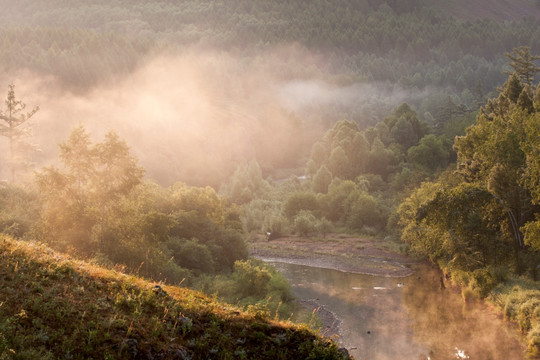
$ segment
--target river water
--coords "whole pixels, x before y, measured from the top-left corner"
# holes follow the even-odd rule
[[[519,333],[516,326],[507,322],[482,302],[464,303],[459,292],[454,289],[441,289],[440,274],[430,266],[419,266],[414,275],[404,278],[390,278],[343,272],[333,270],[279,262],[271,262],[290,282],[293,294],[300,300],[311,300],[334,314],[340,326],[339,341],[356,359],[383,360],[395,359],[412,360],[428,359],[435,360],[458,359],[485,360],[511,360],[524,359],[525,348],[519,340]]]

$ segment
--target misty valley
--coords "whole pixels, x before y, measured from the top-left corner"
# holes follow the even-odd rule
[[[451,0],[333,0],[298,2],[270,0],[126,0],[102,1],[26,0],[2,4],[0,15],[0,223],[0,359],[362,359],[497,360],[540,359],[540,2],[535,0]]]

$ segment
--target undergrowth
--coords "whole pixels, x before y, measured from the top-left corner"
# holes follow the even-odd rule
[[[540,284],[536,281],[523,277],[518,277],[509,273],[507,269],[500,267],[494,267],[486,269],[479,269],[470,273],[463,271],[446,269],[451,275],[453,282],[462,287],[463,300],[468,301],[474,298],[484,298],[499,307],[506,319],[517,323],[521,332],[526,339],[527,355],[532,358],[540,357]]]

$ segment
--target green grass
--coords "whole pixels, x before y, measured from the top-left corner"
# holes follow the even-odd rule
[[[0,239],[0,359],[185,359],[346,359],[346,355],[338,351],[336,344],[315,334],[308,327],[269,319],[264,312],[257,309],[245,312],[221,303],[199,292],[179,287],[163,286],[164,292],[154,290],[154,283],[66,257],[38,244],[19,241],[3,236]]]
[[[505,318],[517,322],[521,331],[526,337],[528,353],[531,356],[540,356],[540,288],[539,283],[531,280],[520,278],[510,278],[505,282],[494,288],[489,297],[489,299],[503,309]]]

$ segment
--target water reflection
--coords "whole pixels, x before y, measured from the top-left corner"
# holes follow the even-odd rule
[[[524,359],[524,347],[519,343],[517,329],[504,321],[496,314],[481,303],[471,304],[464,304],[459,293],[451,289],[441,290],[438,272],[430,267],[421,267],[413,276],[397,279],[347,273],[331,270],[284,263],[273,263],[280,272],[290,281],[293,292],[297,298],[305,300],[314,300],[336,315],[341,321],[340,340],[356,359],[384,360],[391,359],[424,359],[439,360],[454,359],[511,360]]]

